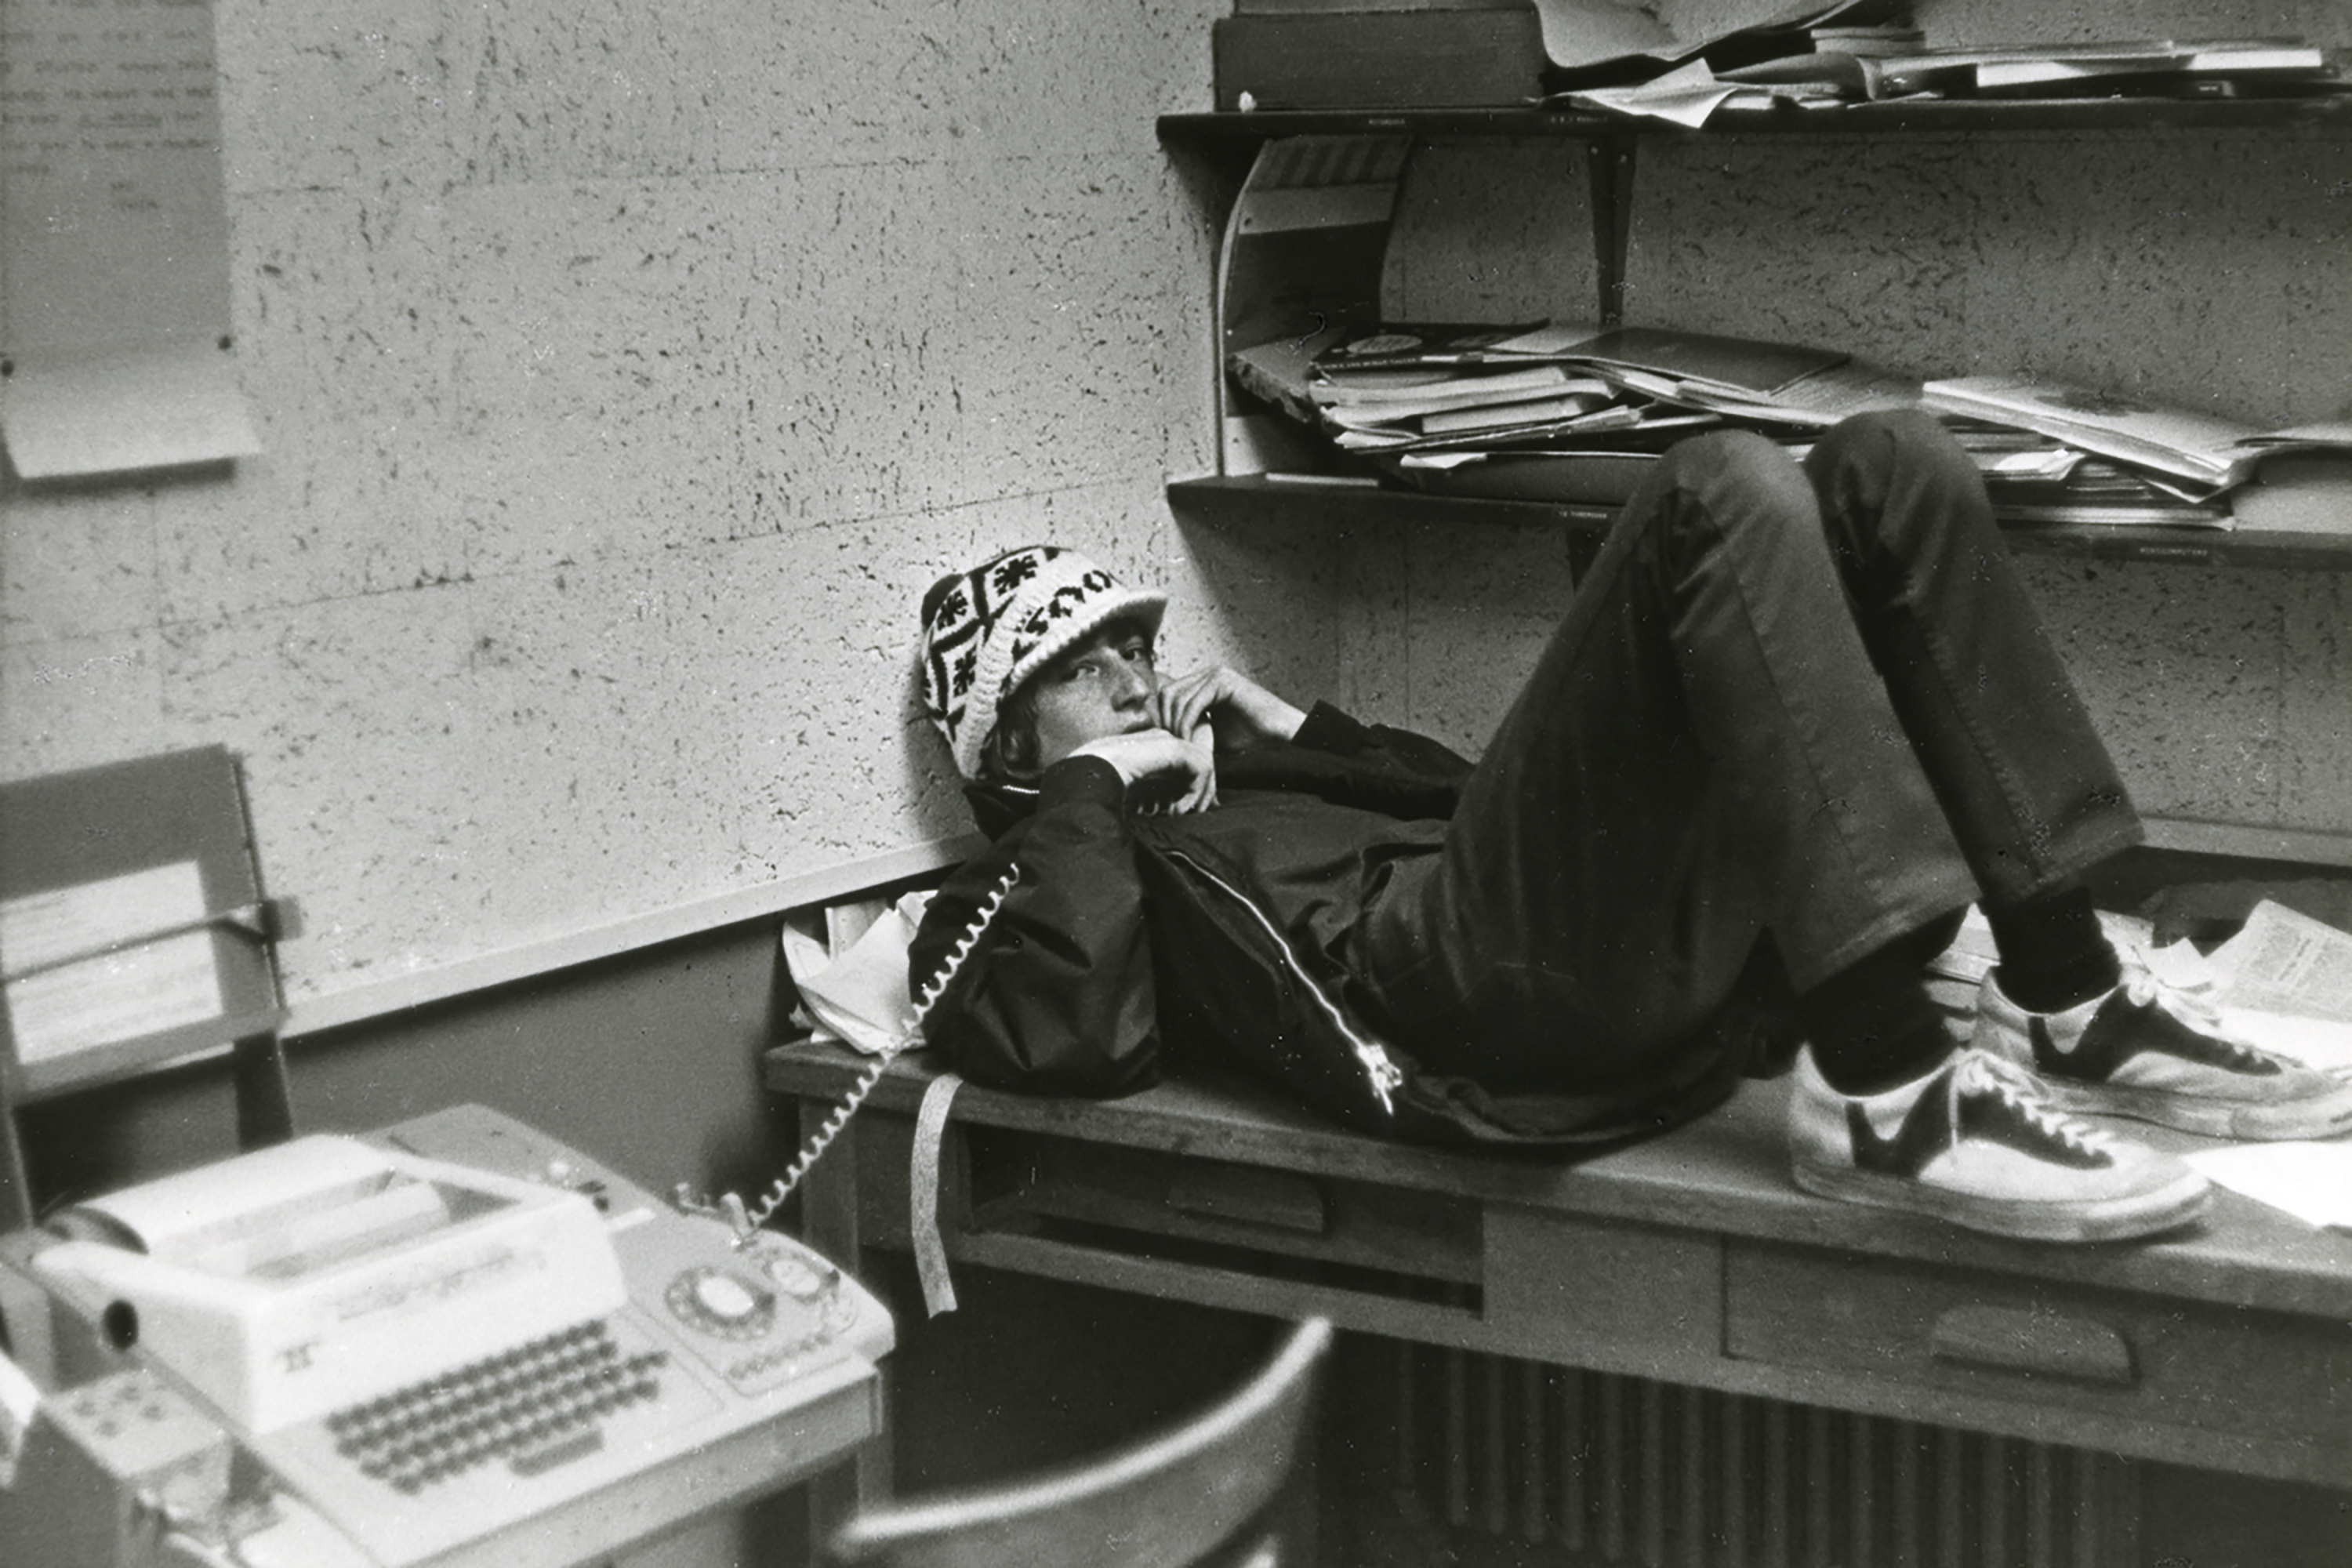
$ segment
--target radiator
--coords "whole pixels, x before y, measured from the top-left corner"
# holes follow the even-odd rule
[[[2101,1568],[2138,1562],[2139,1464],[2112,1455],[1614,1375],[1423,1346],[1398,1345],[1398,1470],[1413,1512],[1484,1534],[1552,1546],[1570,1563],[1665,1568]]]

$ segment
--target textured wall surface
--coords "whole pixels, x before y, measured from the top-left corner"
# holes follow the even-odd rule
[[[1171,658],[1245,661],[1301,698],[1324,693],[1477,747],[1568,590],[1566,542],[1538,531],[1257,537],[1171,524],[1160,484],[1211,467],[1210,236],[1184,174],[1155,142],[1153,114],[1207,106],[1211,0],[709,0],[695,6],[218,0],[238,367],[268,450],[229,474],[46,492],[0,479],[0,769],[12,777],[215,741],[245,754],[268,880],[303,900],[310,931],[285,952],[298,997],[532,942],[962,829],[965,818],[912,701],[912,605],[932,576],[987,548],[1055,536],[1174,590]],[[1642,155],[1633,321],[1840,342],[1933,372],[2017,363],[2285,421],[2352,405],[2352,153],[2346,142],[2229,136],[2067,141],[1654,143]],[[2179,814],[2352,827],[2347,578],[2032,563],[2027,569],[2147,806]],[[1593,297],[1581,173],[1572,148],[1435,149],[1420,161],[1389,283],[1400,311],[1503,318],[1581,313]],[[2060,26],[2023,0],[1921,0],[1936,40],[2263,30],[2352,43],[2338,0],[2074,6]]]
[[[564,934],[966,826],[914,710],[908,661],[916,599],[933,576],[988,547],[1060,536],[1198,588],[1159,494],[1166,474],[1206,464],[1208,240],[1152,134],[1152,114],[1206,102],[1210,0],[721,3],[681,6],[221,2],[216,8],[239,368],[267,451],[226,475],[93,489],[0,491],[2,769],[16,776],[217,740],[244,753],[268,881],[303,900],[311,929],[285,952],[298,997]],[[1219,648],[1214,622],[1194,617],[1191,658]]]

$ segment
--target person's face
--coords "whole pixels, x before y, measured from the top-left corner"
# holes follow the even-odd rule
[[[1080,746],[1113,735],[1152,728],[1156,721],[1152,698],[1158,688],[1152,635],[1139,626],[1113,624],[1059,656],[1033,679],[1039,770],[1065,758]]]

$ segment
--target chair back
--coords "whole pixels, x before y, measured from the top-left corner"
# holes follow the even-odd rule
[[[1316,1317],[1295,1325],[1249,1381],[1199,1415],[1094,1461],[1027,1477],[997,1488],[961,1490],[895,1501],[863,1511],[836,1532],[829,1552],[833,1563],[878,1568],[1182,1568],[1215,1558],[1273,1566],[1279,1558],[1250,1532],[1283,1492],[1298,1456],[1333,1331],[1329,1321]]]

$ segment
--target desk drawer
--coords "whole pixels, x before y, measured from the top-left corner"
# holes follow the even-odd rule
[[[2069,1415],[2113,1418],[2352,1450],[2352,1324],[1938,1268],[1852,1254],[1733,1243],[1727,1262],[1727,1354],[1775,1366],[1899,1381],[1916,1386],[2033,1405],[2063,1441]]]
[[[1359,1287],[1414,1296],[1434,1290],[1454,1300],[1474,1300],[1483,1276],[1479,1207],[1470,1200],[1249,1164],[975,1126],[963,1131],[973,1229],[1084,1237],[1098,1247],[1150,1248],[1156,1240],[1185,1244],[1204,1260],[1219,1248],[1312,1266],[1337,1284],[1356,1274]]]

